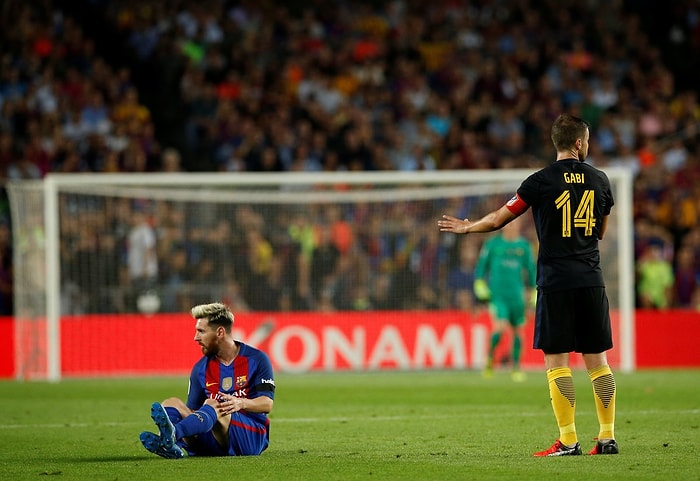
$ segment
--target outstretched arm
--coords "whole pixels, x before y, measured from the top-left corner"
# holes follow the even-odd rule
[[[491,212],[480,219],[473,222],[468,219],[462,220],[449,215],[443,215],[442,219],[437,222],[441,232],[450,232],[458,234],[479,233],[489,232],[500,229],[518,216],[512,212],[508,207],[504,205],[500,209]]]

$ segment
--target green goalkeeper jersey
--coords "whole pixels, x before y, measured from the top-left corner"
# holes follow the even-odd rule
[[[492,298],[513,298],[515,293],[519,298],[525,287],[534,288],[536,280],[536,267],[531,245],[525,238],[521,237],[511,240],[504,239],[502,235],[496,235],[485,242],[479,255],[475,270],[475,279],[483,279],[487,281],[490,292]]]

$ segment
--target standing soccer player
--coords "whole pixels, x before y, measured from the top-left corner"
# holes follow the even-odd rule
[[[618,454],[614,433],[616,386],[605,352],[613,347],[608,303],[600,261],[598,241],[604,238],[608,216],[614,203],[610,182],[604,172],[584,163],[589,147],[589,124],[583,120],[563,113],[553,122],[551,138],[558,155],[555,162],[525,179],[514,197],[503,206],[474,222],[445,215],[437,222],[441,231],[462,234],[494,231],[503,227],[531,207],[539,241],[537,276],[538,294],[533,348],[543,350],[552,408],[559,428],[559,437],[549,449],[535,453],[535,456],[581,455],[575,423],[576,396],[569,361],[571,351],[581,353],[592,384],[599,427],[597,442],[589,454]]]
[[[190,312],[196,320],[194,341],[199,344],[204,355],[194,366],[190,376],[187,402],[174,397],[152,405],[151,416],[160,433],[142,432],[139,439],[148,451],[168,459],[182,458],[186,455],[219,456],[260,455],[269,446],[269,421],[267,414],[272,410],[275,387],[272,367],[268,357],[264,352],[234,339],[231,330],[235,318],[226,305],[217,303],[194,306]]]
[[[525,381],[525,375],[520,369],[523,334],[526,318],[527,305],[535,296],[536,268],[532,248],[527,239],[520,234],[520,220],[516,219],[503,227],[501,234],[488,239],[481,248],[475,269],[474,293],[479,300],[488,301],[492,324],[491,336],[488,355],[483,375],[488,378],[492,376],[495,352],[505,331],[510,328],[512,336],[511,357],[512,370],[510,375],[515,382]]]

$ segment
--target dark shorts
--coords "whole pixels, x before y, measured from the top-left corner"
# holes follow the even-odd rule
[[[604,286],[557,291],[548,293],[539,291],[537,303],[533,347],[541,350],[547,354],[554,354],[572,352],[585,353],[602,353],[613,347],[608,300]]]

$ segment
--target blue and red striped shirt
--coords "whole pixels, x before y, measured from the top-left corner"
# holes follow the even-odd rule
[[[190,377],[187,401],[187,406],[193,410],[199,409],[207,398],[214,397],[219,392],[245,398],[253,399],[264,395],[274,400],[275,385],[272,366],[267,354],[260,350],[239,341],[235,341],[239,348],[239,353],[230,365],[223,364],[215,357],[202,357],[193,367]],[[267,424],[267,415],[263,413],[253,413],[241,412],[261,423]]]

